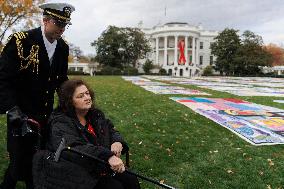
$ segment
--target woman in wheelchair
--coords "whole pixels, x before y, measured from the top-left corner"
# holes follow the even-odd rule
[[[81,80],[69,80],[63,84],[59,92],[59,106],[51,115],[48,122],[50,131],[47,143],[47,151],[38,152],[34,157],[34,164],[33,168],[34,184],[36,189],[54,189],[58,188],[63,189],[109,189],[140,189],[138,179],[134,176],[126,173],[124,164],[120,157],[124,153],[128,151],[128,147],[118,131],[115,130],[110,120],[106,119],[103,113],[94,107],[94,92]],[[91,155],[108,163],[108,166],[97,161],[92,158],[88,157],[66,150],[59,154],[57,154],[59,145],[64,138],[65,145],[77,151]],[[55,153],[60,156],[59,160],[55,157]]]

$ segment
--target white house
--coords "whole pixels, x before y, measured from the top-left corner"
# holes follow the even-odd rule
[[[163,25],[159,25],[152,28],[145,29],[147,28],[142,29],[149,41],[152,49],[152,52],[148,54],[146,59],[140,61],[140,70],[145,61],[147,58],[153,61],[154,65],[158,66],[165,69],[168,74],[175,76],[182,76],[189,77],[201,74],[202,70],[208,65],[212,65],[215,58],[211,53],[210,46],[211,43],[214,42],[214,38],[218,35],[218,31],[205,30],[200,26],[194,26],[187,23],[175,22],[171,22]]]

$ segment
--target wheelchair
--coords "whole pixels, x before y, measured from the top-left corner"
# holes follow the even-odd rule
[[[95,157],[90,157],[90,155],[77,151],[71,149],[64,146],[64,142],[61,143],[56,152],[52,153],[46,150],[41,150],[37,152],[34,156],[33,161],[33,173],[34,189],[61,189],[65,188],[72,189],[93,189],[96,184],[94,177],[98,178],[102,175],[109,174],[110,177],[113,173],[107,165],[107,163]],[[90,162],[90,158],[94,162],[92,166],[86,167],[82,166],[77,162],[73,162],[61,156],[64,156],[64,151],[69,151],[80,158],[81,158],[82,162],[86,161]],[[129,151],[125,151],[125,164],[126,168],[129,168]],[[91,170],[95,167],[96,172]]]

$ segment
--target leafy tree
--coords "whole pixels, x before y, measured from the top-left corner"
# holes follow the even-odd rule
[[[143,69],[146,74],[149,74],[151,69],[155,68],[154,67],[153,62],[151,60],[147,59],[145,62],[144,66],[143,64]]]
[[[241,45],[236,54],[236,56],[234,61],[236,66],[235,67],[234,73],[240,75],[255,75],[260,73],[261,71],[261,66],[269,66],[272,60],[272,58],[271,54],[264,50],[263,45],[263,41],[261,36],[257,35],[250,31],[245,31],[242,35]]]
[[[95,47],[97,56],[96,55],[96,60],[102,64],[105,65],[122,68],[132,65],[131,66],[135,67],[138,59],[142,59],[146,57],[146,53],[150,51],[150,47],[148,41],[145,36],[145,35],[140,29],[134,28],[121,28],[114,26],[109,26],[102,34],[98,39],[94,41],[91,45]]]
[[[120,47],[125,45],[127,42],[127,35],[121,32],[120,28],[113,26],[109,26],[96,41],[94,41],[91,45],[95,47],[96,48],[96,52],[97,54],[95,59],[101,64],[107,66],[123,68],[123,64],[122,62],[124,57],[122,55],[119,51]]]
[[[219,71],[220,71],[221,74],[225,73],[228,75],[233,73],[234,71],[234,62],[233,62],[236,55],[236,53],[240,47],[240,38],[238,34],[237,35],[238,30],[230,29],[227,28],[219,34],[215,39],[216,41],[211,44],[211,53],[217,57],[215,63],[215,69]]]
[[[13,31],[14,30],[21,24],[22,27],[26,29],[33,27],[34,24],[39,22],[37,15],[40,13],[40,8],[39,10],[38,5],[46,1],[44,0],[0,0],[0,47],[2,46],[4,38],[9,30]]]
[[[270,44],[264,47],[265,51],[269,52],[272,55],[273,59],[272,65],[275,66],[277,66],[284,65],[284,49],[274,44]]]
[[[145,35],[140,29],[136,28],[126,28],[128,36],[128,42],[126,48],[127,55],[129,58],[129,64],[132,64],[133,67],[136,67],[137,61],[146,57],[146,54],[151,51],[150,44],[149,46],[149,42],[146,38]]]
[[[221,74],[224,73],[227,75],[255,75],[261,72],[261,67],[270,65],[272,61],[272,55],[263,48],[263,41],[261,36],[257,35],[250,31],[246,31],[240,36],[236,33],[239,31],[232,29],[225,29],[214,39],[216,40],[211,46],[212,54],[217,57],[215,64],[215,70],[220,71]]]

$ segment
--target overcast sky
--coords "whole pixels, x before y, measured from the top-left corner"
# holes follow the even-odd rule
[[[123,26],[138,26],[139,21],[143,21],[143,27],[153,27],[159,23],[174,22],[186,22],[197,26],[200,22],[204,29],[221,31],[227,27],[237,29],[241,31],[248,30],[262,36],[265,43],[274,43],[278,45],[284,45],[284,0],[182,0],[184,1],[176,0],[64,0],[56,0],[56,2],[68,2],[75,6],[76,10],[71,16],[73,25],[65,32],[66,40],[81,48],[85,54],[94,54],[95,49],[89,44],[98,38],[108,25]],[[55,2],[55,0],[50,0],[46,2]],[[165,6],[166,8],[166,17],[165,14]]]

